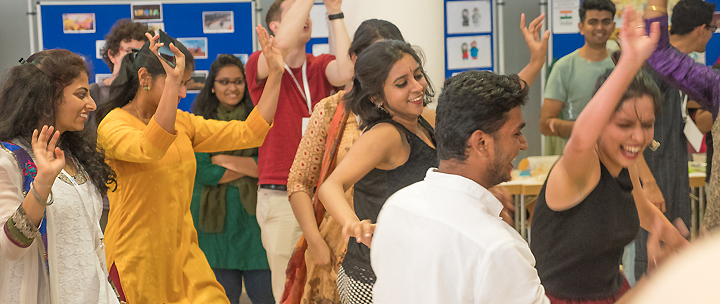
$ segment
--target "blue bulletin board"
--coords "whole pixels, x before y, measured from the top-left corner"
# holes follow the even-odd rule
[[[549,23],[551,28],[552,50],[550,55],[554,61],[570,53],[584,45],[584,37],[578,33],[556,33],[556,28],[553,28],[556,20],[562,17],[558,14],[561,9],[556,6],[557,2],[567,3],[567,1],[550,0],[551,8],[550,10],[552,15],[551,18],[553,21]],[[720,54],[720,33],[716,32],[707,45],[706,52],[706,61],[707,65],[712,65],[717,61]],[[720,0],[704,0],[716,4],[716,10],[720,11]],[[574,27],[577,28],[577,22],[579,22],[579,15],[575,21]],[[574,10],[571,14],[578,15],[578,11]],[[578,0],[578,4],[583,1]]]
[[[466,70],[495,70],[495,42],[494,31],[495,23],[493,6],[496,0],[444,0],[444,6],[445,22],[444,26],[445,52],[445,78]]]
[[[165,1],[152,3],[162,6],[162,21],[147,21],[151,22],[162,22],[167,33],[174,38],[199,38],[195,41],[206,41],[204,53],[201,47],[195,59],[196,67],[193,79],[203,79],[203,72],[208,71],[212,63],[219,54],[250,54],[256,49],[255,16],[255,3],[248,0],[225,0],[214,2]],[[64,48],[74,52],[84,57],[90,70],[89,81],[94,83],[96,74],[112,74],[109,68],[97,54],[97,47],[101,46],[100,40],[104,40],[106,35],[117,20],[124,18],[131,18],[131,2],[115,1],[109,2],[39,2],[37,7],[39,40],[40,49]],[[224,23],[222,29],[216,29],[210,26],[204,29],[204,15],[207,23],[211,17],[203,12],[221,12],[227,15],[232,12],[233,26]],[[83,17],[87,22],[70,30],[65,30],[63,14],[95,14],[91,21]],[[178,107],[188,112],[197,93],[189,92],[181,101]],[[142,2],[135,5],[146,4]]]

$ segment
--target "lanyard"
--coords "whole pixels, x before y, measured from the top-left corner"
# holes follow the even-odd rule
[[[304,91],[301,87],[297,79],[292,71],[289,66],[285,63],[284,65],[285,69],[289,74],[295,82],[296,86],[301,93],[304,93],[304,98],[307,104],[309,114],[312,114],[312,103],[310,91],[308,83],[307,74],[307,60],[305,60],[302,66],[302,75],[303,79]]]

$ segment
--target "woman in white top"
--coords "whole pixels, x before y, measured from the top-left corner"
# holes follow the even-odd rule
[[[97,150],[95,140],[82,131],[89,113],[95,109],[95,103],[89,95],[88,72],[83,59],[68,50],[48,50],[34,54],[19,66],[13,67],[5,79],[0,94],[0,142],[0,226],[0,304],[11,303],[118,303],[118,299],[109,283],[99,222],[102,206],[101,193],[106,193],[110,184],[115,182],[114,173],[104,161],[103,154]]]

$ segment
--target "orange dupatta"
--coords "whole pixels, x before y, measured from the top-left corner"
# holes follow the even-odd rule
[[[308,245],[304,236],[301,237],[297,244],[289,261],[286,273],[286,279],[285,288],[281,300],[281,304],[299,304],[302,298],[307,278],[307,270],[305,262],[305,255]],[[344,100],[338,104],[335,114],[332,118],[328,133],[328,138],[333,140],[326,140],[326,147],[322,162],[321,170],[316,190],[318,189],[336,166],[338,148],[339,148],[350,111],[345,110]],[[313,206],[316,217],[316,222],[319,227],[325,216],[325,208],[319,199],[316,191],[313,197]]]

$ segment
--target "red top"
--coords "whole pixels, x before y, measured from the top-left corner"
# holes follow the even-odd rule
[[[298,89],[296,83],[286,70],[282,78],[277,109],[274,119],[273,126],[268,133],[263,144],[259,149],[258,166],[259,184],[275,184],[286,185],[290,169],[302,136],[302,117],[311,117],[303,93]],[[327,79],[325,72],[328,64],[336,58],[332,55],[326,54],[316,57],[311,54],[306,54],[307,66],[307,73],[313,108],[322,99],[329,96],[334,88]],[[246,77],[250,95],[256,106],[259,101],[267,79],[256,82],[258,58],[261,52],[257,51],[251,54],[246,64]],[[304,90],[302,68],[290,68],[301,86]]]

